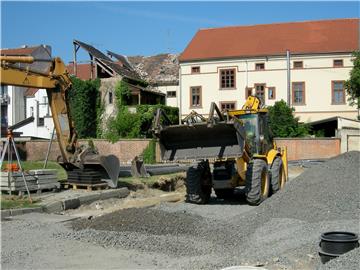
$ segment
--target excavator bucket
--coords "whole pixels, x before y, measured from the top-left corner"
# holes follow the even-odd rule
[[[59,163],[67,171],[68,177],[68,181],[72,183],[92,184],[107,183],[110,188],[116,188],[118,181],[120,169],[120,165],[119,160],[116,156],[112,155],[105,156],[92,153],[87,153],[79,158],[76,162],[66,163]]]
[[[229,121],[221,121],[221,122],[210,124],[206,122],[195,123],[191,125],[178,125],[162,127],[155,135],[159,138],[161,154],[161,158],[165,161],[193,159],[207,159],[230,158],[242,157],[245,143],[245,130],[241,123],[237,121],[233,122]]]

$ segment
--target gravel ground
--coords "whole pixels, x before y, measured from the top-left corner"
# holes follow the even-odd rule
[[[358,269],[359,261],[359,249],[344,255],[324,265],[321,265],[318,246],[321,233],[326,231],[343,230],[359,233],[359,164],[360,152],[350,152],[324,162],[312,165],[301,175],[287,184],[284,189],[273,196],[257,207],[248,206],[241,201],[237,203],[220,201],[213,198],[209,205],[196,205],[181,203],[163,203],[155,207],[126,209],[91,219],[83,219],[55,225],[57,229],[46,234],[50,228],[44,228],[48,247],[52,242],[66,246],[70,244],[74,247],[82,245],[96,251],[97,255],[86,263],[94,268],[119,268],[119,264],[106,261],[106,267],[102,267],[100,259],[97,264],[94,258],[117,253],[122,259],[121,269],[147,268],[152,269],[216,269],[236,265],[253,265],[262,266],[268,269]],[[19,248],[2,241],[2,248],[6,250],[4,264],[7,268],[16,265],[17,257],[34,257],[34,255],[26,255],[14,253]],[[87,251],[69,247],[69,250],[87,256]],[[14,222],[3,222],[8,234]],[[33,261],[27,259],[34,268],[39,268]],[[27,226],[33,226],[31,222]]]

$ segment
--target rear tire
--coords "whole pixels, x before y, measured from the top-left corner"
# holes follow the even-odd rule
[[[272,194],[276,194],[275,193],[283,188],[285,183],[285,174],[282,161],[280,157],[276,157],[274,160],[270,170],[271,174],[271,188]]]
[[[269,193],[269,188],[270,182],[268,170],[267,165],[265,161],[260,159],[255,159],[249,163],[248,168],[246,174],[246,196],[247,202],[251,205],[258,205],[262,202],[268,197]]]
[[[197,204],[204,204],[208,203],[210,198],[212,185],[210,168],[208,161],[202,161],[196,165],[189,168],[187,172],[186,183],[186,202]]]

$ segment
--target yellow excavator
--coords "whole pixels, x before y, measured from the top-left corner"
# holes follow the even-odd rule
[[[270,195],[283,188],[288,178],[288,165],[286,148],[278,148],[273,140],[268,123],[268,110],[261,107],[260,99],[254,96],[249,96],[241,110],[228,110],[222,113],[213,101],[208,118],[200,117],[194,112],[179,125],[172,125],[162,110],[158,110],[154,119],[153,132],[159,140],[162,161],[196,161],[196,165],[190,167],[187,172],[186,187],[186,201],[191,203],[204,204],[208,202],[213,188],[218,198],[228,199],[233,195],[235,188],[243,186],[248,203],[252,205],[258,205]]]
[[[31,56],[18,56],[2,55],[0,58],[1,62],[0,81],[1,85],[9,85],[23,87],[46,89],[57,138],[61,154],[58,161],[63,168],[67,171],[69,181],[87,184],[96,184],[104,181],[111,187],[117,187],[120,165],[118,158],[114,155],[102,156],[90,145],[86,146],[78,144],[76,129],[70,115],[70,109],[68,99],[68,94],[71,89],[71,81],[63,61],[59,58],[47,59],[35,59]]]

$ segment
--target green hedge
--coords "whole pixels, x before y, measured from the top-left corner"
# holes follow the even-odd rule
[[[68,96],[70,105],[70,109],[72,120],[74,121],[77,133],[79,138],[96,138],[99,124],[99,119],[98,115],[101,114],[100,94],[99,90],[100,86],[100,79],[84,81],[75,77],[71,77],[72,85],[72,89],[68,92]]]
[[[178,108],[157,104],[159,105],[141,105],[135,106],[136,112],[129,112],[129,106],[122,105],[118,107],[118,112],[116,117],[109,119],[107,126],[107,131],[104,136],[107,139],[114,142],[122,138],[152,138],[151,128],[156,110],[159,108],[163,109],[173,124],[174,123],[178,123]]]
[[[274,106],[268,106],[269,114],[269,125],[274,137],[303,137],[309,134],[310,130],[309,126],[305,124],[299,122],[299,118],[293,116],[294,108],[288,106],[284,100],[275,102]]]

